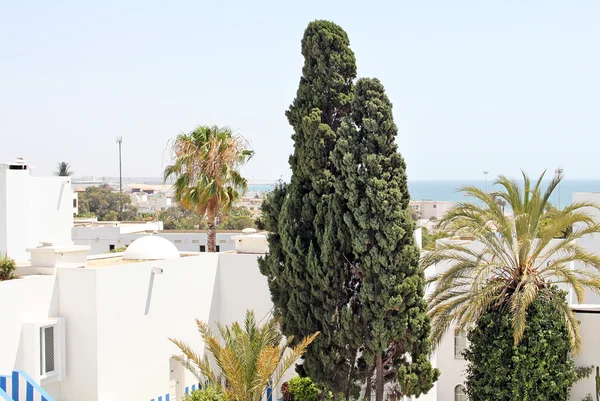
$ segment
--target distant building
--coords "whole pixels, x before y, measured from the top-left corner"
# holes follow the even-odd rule
[[[235,206],[241,207],[245,207],[251,212],[252,218],[256,218],[262,216],[262,204],[265,198],[257,197],[244,197],[235,203]]]
[[[440,201],[423,200],[419,201],[410,201],[410,207],[414,210],[419,214],[420,219],[426,219],[439,220],[444,216],[446,212],[456,205],[456,202],[444,201]]]
[[[154,214],[167,209],[172,206],[172,199],[168,197],[161,193],[154,194],[150,194],[143,192],[137,192],[131,193],[132,204],[138,207],[138,214]]]
[[[207,252],[207,232],[199,230],[174,230],[162,231],[163,227],[162,222],[101,222],[85,219],[80,222],[76,222],[72,230],[72,239],[75,244],[88,246],[91,248],[88,254],[93,255],[101,254],[129,246],[132,242],[141,237],[153,234],[158,235],[170,241],[181,252]],[[217,251],[221,252],[235,250],[235,237],[243,233],[240,229],[236,231],[217,231]]]

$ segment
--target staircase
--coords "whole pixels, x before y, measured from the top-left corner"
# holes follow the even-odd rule
[[[6,376],[0,375],[0,401],[54,401],[32,378],[23,371],[13,371],[11,375]]]

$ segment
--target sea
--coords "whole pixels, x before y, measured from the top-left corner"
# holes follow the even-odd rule
[[[474,186],[489,191],[500,190],[501,187],[493,185],[493,181],[475,180],[438,180],[410,181],[408,183],[411,200],[422,200],[451,201],[456,202],[469,200],[461,193],[460,188],[467,186]],[[575,179],[564,179],[555,190],[550,198],[550,202],[554,205],[563,205],[572,202],[573,194],[579,192],[600,192],[600,179],[583,180]],[[262,184],[260,185],[249,185],[249,191],[255,191],[268,192],[273,188],[273,184]],[[546,186],[550,181],[545,181],[543,185]]]
[[[409,180],[408,184],[412,200],[461,201],[469,200],[460,193],[460,188],[466,186],[475,186],[482,189],[492,191],[500,188],[493,185],[493,179],[487,180]],[[564,179],[559,186],[554,192],[550,200],[552,204],[557,205],[570,203],[574,192],[600,192],[600,179]],[[123,177],[123,183],[163,184],[162,179],[157,177]],[[275,184],[262,182],[260,183],[250,183],[248,190],[252,192],[270,192]],[[114,182],[118,182],[118,177],[103,177],[103,179]],[[550,181],[545,181],[546,184]]]

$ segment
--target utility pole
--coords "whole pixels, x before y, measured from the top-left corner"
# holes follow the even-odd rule
[[[119,203],[119,207],[120,211],[119,220],[122,220],[123,212],[122,189],[122,163],[121,159],[122,159],[121,155],[122,145],[122,136],[118,136],[116,140],[117,143],[119,147],[119,188],[120,192]]]
[[[119,149],[119,176],[120,182],[119,180],[120,186],[119,186],[121,194],[122,192],[122,163],[121,159],[122,141],[122,136],[118,136],[120,137],[117,137],[116,142],[118,143]]]
[[[489,171],[483,171],[484,176],[485,180],[485,192],[487,192],[487,177],[489,173]]]
[[[558,179],[562,179],[562,176],[564,171],[560,166],[556,169],[555,170],[555,174],[557,175]],[[560,211],[560,202],[561,204],[560,195],[560,183],[559,181],[558,188],[558,208]]]

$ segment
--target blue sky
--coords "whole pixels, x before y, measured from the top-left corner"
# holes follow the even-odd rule
[[[69,161],[78,175],[118,176],[117,136],[123,136],[123,172],[125,176],[159,176],[165,164],[167,141],[182,131],[188,131],[201,124],[229,125],[247,138],[257,154],[243,170],[249,179],[289,178],[288,156],[292,151],[291,130],[283,113],[294,98],[302,67],[300,41],[306,24],[313,19],[331,19],[347,31],[357,59],[359,76],[381,78],[394,105],[394,117],[399,129],[398,144],[408,166],[409,179],[481,179],[483,169],[495,174],[517,175],[521,167],[534,176],[546,168],[564,167],[566,178],[600,178],[597,163],[600,139],[600,1],[385,1],[220,2],[190,1],[0,1],[0,160],[9,161],[21,155],[34,164],[38,174],[51,174],[57,161]]]

